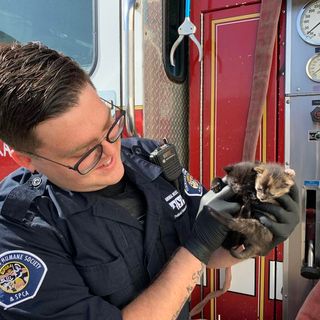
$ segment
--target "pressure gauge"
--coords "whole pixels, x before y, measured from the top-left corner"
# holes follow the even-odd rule
[[[303,7],[299,13],[297,20],[297,28],[298,32],[302,39],[308,43],[315,45],[320,45],[320,0],[313,0],[308,3]]]
[[[316,82],[320,82],[320,53],[319,53],[310,58],[306,66],[306,72],[309,78],[314,81]]]

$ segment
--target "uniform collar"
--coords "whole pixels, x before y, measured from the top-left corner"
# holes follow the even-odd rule
[[[125,170],[128,178],[145,196],[147,204],[145,209],[146,213],[146,219],[144,227],[133,217],[122,208],[114,202],[105,197],[95,194],[94,197],[95,201],[94,210],[94,215],[107,219],[112,220],[126,224],[142,230],[147,230],[149,225],[158,225],[161,212],[160,195],[158,194],[156,186],[150,178],[139,171],[125,164]],[[157,228],[153,229],[151,237],[147,237],[152,240],[148,244],[147,252],[151,244],[154,242],[154,236],[156,236]]]
[[[146,156],[142,157],[140,148],[132,148],[131,152],[125,148],[122,148],[121,153],[121,157],[124,164],[127,168],[129,168],[128,172],[132,170],[135,171],[136,175],[141,182],[145,181],[146,182],[154,181],[156,179],[161,175],[162,171],[160,167],[145,159]]]

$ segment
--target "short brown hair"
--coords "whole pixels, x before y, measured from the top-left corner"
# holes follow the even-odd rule
[[[70,58],[37,42],[22,45],[17,43],[9,45],[0,46],[0,139],[15,149],[22,151],[32,151],[41,145],[34,133],[35,127],[40,123],[51,118],[57,117],[68,110],[78,102],[78,98],[81,91],[87,84],[92,84],[88,75],[77,63]]]

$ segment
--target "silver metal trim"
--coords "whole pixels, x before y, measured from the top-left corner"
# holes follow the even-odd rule
[[[134,53],[134,25],[135,27],[134,18],[136,0],[121,0],[121,25],[121,55],[122,77],[121,81],[122,87],[122,96],[121,100],[123,106],[126,111],[126,126],[127,132],[129,136],[135,136],[137,135],[135,123],[135,70],[134,66],[135,62]]]
[[[290,124],[290,98],[288,97],[286,98],[285,99],[285,142],[284,150],[285,162],[285,166],[290,168],[290,129],[291,131]]]
[[[88,71],[89,76],[92,76],[96,69],[98,61],[98,57],[99,53],[98,48],[99,50],[98,43],[98,34],[99,30],[98,21],[98,0],[93,0],[95,1],[92,1],[92,17],[93,37],[93,62],[89,70]]]
[[[300,97],[315,96],[319,96],[319,92],[307,92],[303,93],[298,93],[286,94],[285,97]]]
[[[286,33],[285,54],[285,93],[290,93],[291,91],[291,52],[292,52],[291,48],[292,28],[292,1],[290,0],[288,2],[287,0],[286,13]]]
[[[283,250],[283,290],[282,295],[283,293],[283,298],[282,311],[283,319],[287,319],[289,313],[288,308],[289,308],[288,303],[288,294],[289,268],[288,264],[289,248],[289,242],[285,240]],[[285,132],[284,157],[286,167],[290,167],[290,111],[290,98],[286,97],[285,100]]]

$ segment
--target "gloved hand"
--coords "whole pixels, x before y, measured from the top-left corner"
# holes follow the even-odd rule
[[[299,222],[300,209],[299,202],[299,192],[297,186],[293,185],[291,188],[289,193],[282,196],[276,199],[279,205],[268,203],[261,203],[253,205],[252,209],[254,216],[258,217],[259,221],[265,226],[272,232],[274,237],[269,249],[269,251],[277,245],[287,239],[294,229]],[[276,221],[274,221],[267,216],[271,214],[275,217]]]
[[[215,193],[211,190],[205,195],[201,201],[197,218],[196,218],[191,235],[184,245],[184,247],[188,250],[203,263],[207,264],[213,251],[220,247],[226,236],[229,229],[217,221],[209,212],[207,208],[208,206],[217,211],[222,213],[224,212],[234,214],[240,210],[240,205],[237,203],[232,201],[234,194],[230,187],[228,186],[218,193]]]

